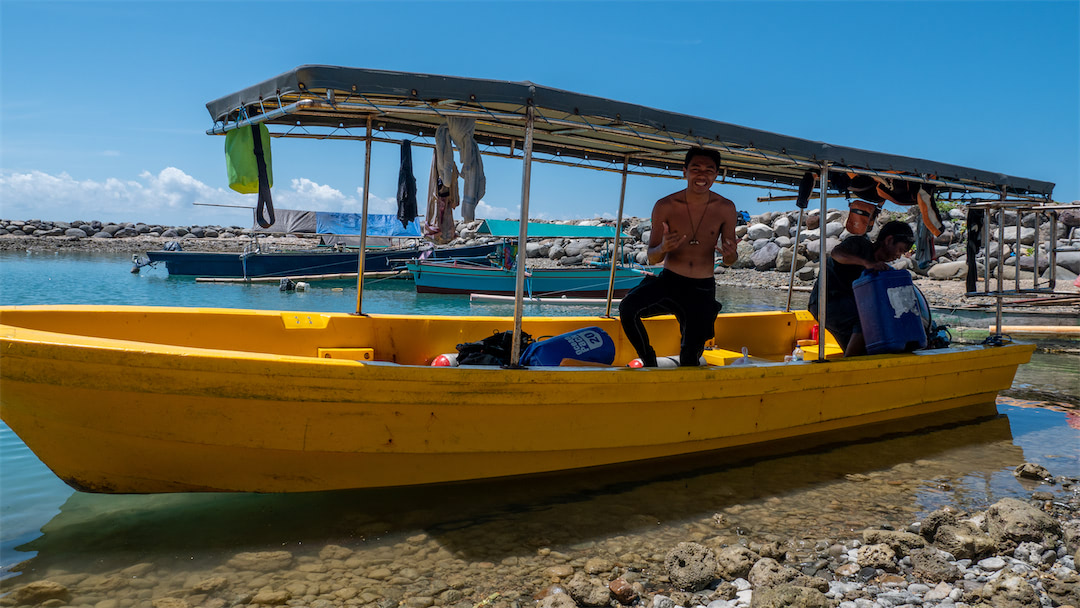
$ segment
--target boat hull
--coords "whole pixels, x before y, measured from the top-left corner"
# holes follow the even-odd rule
[[[496,267],[483,267],[472,264],[433,262],[409,263],[407,267],[412,275],[418,293],[461,294],[476,294],[514,296],[516,287],[516,271]],[[524,289],[525,297],[557,297],[567,294],[579,297],[606,298],[610,279],[610,269],[598,268],[533,268],[527,274]],[[618,268],[615,275],[614,297],[622,297],[641,282],[646,275],[643,271],[627,268]]]
[[[188,275],[202,277],[246,277],[251,278],[343,274],[356,274],[358,266],[358,251],[312,250],[308,251],[244,253],[222,252],[150,251],[146,254],[152,263],[164,263],[169,275]],[[422,252],[417,249],[373,250],[365,253],[365,272],[387,272],[403,267],[407,261],[418,257]],[[435,249],[430,256],[438,259],[485,257],[494,252],[498,244]]]
[[[432,368],[424,362],[452,342],[506,328],[509,318],[417,317],[152,308],[58,307],[0,308],[0,409],[3,419],[60,478],[79,490],[120,493],[199,491],[291,492],[436,483],[583,468],[742,446],[918,416],[932,420],[950,410],[994,401],[996,392],[1009,387],[1017,366],[1029,359],[1033,346],[971,347],[787,365],[772,360],[783,356],[766,342],[782,343],[810,329],[813,320],[801,313],[749,313],[718,318],[718,340],[742,335],[760,356],[753,365],[639,370],[622,367],[505,369],[476,367]],[[553,335],[583,325],[599,325],[616,339],[618,362],[632,355],[615,319],[596,317],[526,318],[522,327],[534,335]],[[390,354],[395,335],[425,336],[425,343],[401,349],[386,359],[365,363],[345,358],[364,340],[379,359]],[[658,340],[659,349],[677,346],[677,321],[666,317],[650,320],[650,331],[675,329],[676,337]],[[250,336],[244,351],[219,348],[239,341],[228,336]],[[132,338],[143,335],[160,335],[154,343]]]

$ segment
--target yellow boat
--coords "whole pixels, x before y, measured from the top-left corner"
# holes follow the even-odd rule
[[[552,335],[595,324],[615,340],[617,367],[556,367],[520,369],[429,366],[431,360],[460,343],[511,328],[513,319],[502,317],[427,317],[145,307],[31,306],[0,309],[0,339],[3,419],[61,479],[83,491],[133,493],[192,491],[284,492],[434,483],[580,468],[726,448],[914,416],[931,416],[944,410],[994,401],[996,392],[1009,387],[1017,366],[1029,359],[1033,346],[966,347],[795,364],[782,362],[797,340],[809,338],[814,321],[806,311],[726,314],[717,319],[716,349],[706,351],[706,367],[638,370],[624,367],[634,354],[616,319],[591,317],[524,318],[521,326],[532,335]],[[649,319],[659,352],[677,352],[679,331],[674,317]],[[723,365],[739,358],[744,345],[753,357],[750,365]]]
[[[362,314],[363,274],[354,314],[154,307],[70,306],[0,307],[0,416],[59,477],[82,491],[124,493],[208,491],[289,492],[450,482],[608,465],[737,447],[921,416],[930,425],[968,407],[992,403],[998,391],[1009,387],[1018,365],[1028,361],[1034,346],[1002,342],[845,359],[827,332],[802,363],[784,363],[799,340],[810,339],[815,321],[807,311],[720,314],[704,367],[632,370],[625,365],[635,355],[612,312],[590,317],[523,317],[525,248],[520,246],[513,317],[465,317]],[[1053,184],[938,163],[830,145],[543,87],[539,85],[322,66],[304,66],[207,104],[215,135],[264,123],[276,139],[295,137],[361,140],[367,147],[363,192],[366,215],[371,143],[401,132],[422,147],[447,117],[472,117],[482,153],[523,159],[520,243],[527,239],[530,167],[532,160],[620,172],[624,179],[617,220],[620,226],[627,174],[678,177],[685,148],[693,144],[720,151],[725,182],[797,191],[807,171],[816,171],[824,185],[831,170],[927,184],[944,191],[989,192],[1026,200],[1048,200]],[[601,327],[614,341],[615,363],[609,366],[506,367],[431,367],[433,358],[498,331],[551,336],[590,326]],[[678,353],[679,327],[673,317],[646,320],[657,353]],[[824,214],[828,189],[818,188]]]

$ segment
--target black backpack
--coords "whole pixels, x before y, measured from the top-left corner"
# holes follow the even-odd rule
[[[510,365],[513,337],[513,331],[496,332],[478,342],[466,343],[457,345],[459,365]],[[519,353],[524,351],[527,346],[535,340],[526,332],[521,332]]]

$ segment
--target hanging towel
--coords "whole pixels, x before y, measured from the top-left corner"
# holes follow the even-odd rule
[[[401,142],[401,159],[399,173],[397,193],[397,217],[403,227],[408,226],[418,215],[416,195],[417,191],[416,180],[413,173],[411,147],[410,141],[405,140]]]
[[[977,290],[978,267],[976,259],[982,243],[985,213],[982,209],[968,208],[966,223],[967,242],[966,247],[967,267],[966,288],[969,293]],[[985,260],[985,264],[989,265],[989,260]]]
[[[934,237],[940,236],[944,225],[932,193],[927,191],[925,188],[920,188],[917,193],[917,197],[918,204],[922,217],[922,222]]]
[[[424,234],[436,244],[445,244],[451,242],[456,236],[455,224],[453,211],[459,204],[458,180],[459,174],[453,159],[453,149],[448,128],[445,124],[438,127],[435,137],[436,144],[433,154],[428,186],[427,209],[425,216]]]
[[[460,117],[448,117],[448,124],[450,136],[460,152],[461,168],[461,173],[464,183],[461,193],[462,216],[465,221],[473,221],[475,217],[475,208],[486,192],[486,182],[479,147],[474,138],[475,119]]]

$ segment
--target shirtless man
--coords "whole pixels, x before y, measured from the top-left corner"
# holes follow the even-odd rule
[[[652,228],[649,241],[648,258],[650,264],[663,263],[665,269],[656,277],[649,277],[624,297],[620,306],[620,317],[623,329],[645,367],[656,367],[657,361],[641,318],[666,314],[676,315],[681,329],[680,366],[697,366],[705,343],[714,336],[714,322],[721,305],[715,301],[714,251],[720,251],[724,265],[731,265],[737,260],[735,232],[736,212],[734,203],[710,190],[718,174],[720,156],[716,151],[693,147],[685,154],[684,169],[687,188],[658,200],[652,211]]]

